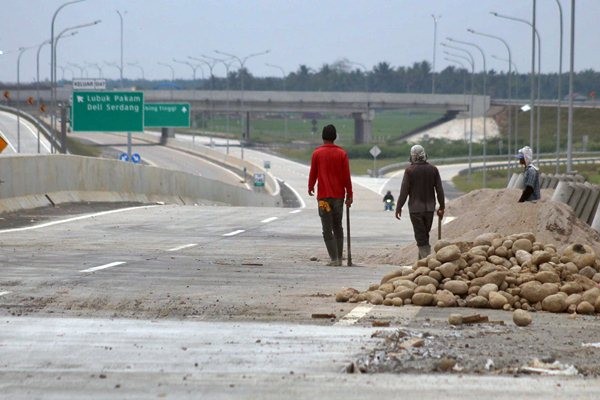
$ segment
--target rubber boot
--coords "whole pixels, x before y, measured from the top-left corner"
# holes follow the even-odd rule
[[[431,249],[430,245],[426,245],[422,246],[418,246],[419,253],[418,258],[419,260],[425,258],[430,254],[431,250]]]
[[[329,255],[330,257],[330,262],[326,265],[331,266],[337,266],[338,264],[338,256],[336,240],[334,239],[330,239],[332,240],[325,240],[325,244]]]
[[[343,262],[343,254],[344,238],[342,237],[336,239],[337,257],[337,262],[336,266],[342,266]]]

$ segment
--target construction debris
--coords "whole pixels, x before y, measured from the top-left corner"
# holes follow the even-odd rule
[[[591,246],[579,243],[569,244],[560,253],[553,244],[545,244],[538,241],[533,233],[526,232],[504,236],[496,233],[483,233],[470,242],[451,242],[443,240],[437,242],[434,247],[435,253],[418,261],[411,267],[406,267],[385,275],[379,283],[371,285],[368,290],[361,292],[352,288],[346,288],[335,295],[338,302],[366,302],[377,305],[400,306],[411,304],[422,306],[488,308],[511,311],[518,310],[531,311],[566,312],[584,314],[600,313],[600,260]],[[462,318],[462,323],[484,322],[478,314]],[[527,317],[519,318],[519,323],[526,323]]]

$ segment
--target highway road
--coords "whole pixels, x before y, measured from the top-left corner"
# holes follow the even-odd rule
[[[413,242],[411,224],[405,217],[400,222],[383,209],[380,192],[396,182],[364,177],[355,178],[355,203],[351,209],[353,267],[325,267],[326,256],[315,200],[306,193],[308,166],[246,149],[244,156],[258,163],[268,158],[271,163],[270,172],[295,190],[303,201],[298,208],[267,208],[158,205],[126,208],[84,215],[69,215],[40,224],[0,231],[0,325],[0,397],[15,399],[145,398],[278,399],[285,397],[310,399],[403,397],[425,399],[517,399],[597,398],[600,393],[599,381],[579,378],[450,374],[345,374],[345,369],[359,357],[375,348],[383,340],[377,332],[404,329],[435,336],[447,331],[447,309],[408,306],[399,308],[335,302],[333,294],[344,286],[365,289],[399,266],[379,263],[377,255],[399,252],[401,247]],[[491,310],[491,318],[506,320],[508,336],[533,335],[533,331],[519,331],[508,325],[512,314]],[[389,328],[372,327],[375,320],[391,321]],[[496,337],[494,332],[479,331],[472,335]],[[540,313],[538,321],[551,317],[549,313]]]
[[[47,154],[51,153],[51,145],[37,129],[29,122],[19,117],[20,123],[20,134],[17,128],[17,117],[13,114],[0,111],[0,134],[8,143],[8,147],[0,154],[16,154],[20,148],[20,153],[27,154]]]
[[[132,137],[132,153],[138,153],[143,163],[163,168],[182,171],[201,176],[210,179],[221,181],[236,186],[241,186],[250,189],[249,183],[245,182],[242,176],[236,174],[230,170],[226,169],[200,157],[172,148],[158,145],[159,137],[151,134],[134,134]],[[119,134],[96,132],[98,133],[71,133],[69,137],[83,139],[95,143],[103,147],[109,147],[115,150],[118,154],[127,153],[127,135],[123,133]]]

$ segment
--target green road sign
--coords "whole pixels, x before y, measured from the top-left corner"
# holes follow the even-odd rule
[[[73,92],[72,99],[72,129],[76,132],[92,131],[115,132],[143,132],[144,128],[144,109],[143,92],[121,92],[103,91],[81,92]]]
[[[144,123],[145,127],[190,127],[190,103],[144,103]]]

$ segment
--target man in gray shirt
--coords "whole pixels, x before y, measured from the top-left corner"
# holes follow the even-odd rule
[[[427,257],[431,251],[429,236],[433,221],[436,202],[436,195],[439,206],[437,213],[439,218],[443,218],[445,206],[445,198],[440,175],[437,167],[427,162],[427,157],[424,148],[418,144],[411,147],[410,159],[411,164],[404,172],[400,193],[396,208],[395,217],[400,220],[403,207],[408,197],[408,207],[415,238],[419,251],[419,259]]]

